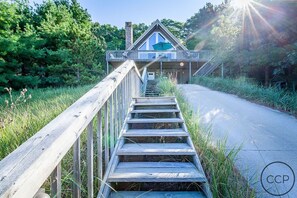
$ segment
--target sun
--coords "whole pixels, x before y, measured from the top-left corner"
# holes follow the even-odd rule
[[[231,0],[231,3],[230,3],[233,8],[238,9],[244,9],[248,7],[251,3],[253,0]]]

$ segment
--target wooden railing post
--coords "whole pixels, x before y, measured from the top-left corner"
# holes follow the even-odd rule
[[[93,186],[93,175],[94,177],[93,170],[93,154],[94,156],[93,149],[93,121],[91,121],[88,126],[87,129],[88,134],[87,137],[87,167],[88,189],[88,198],[92,198],[94,197]]]
[[[110,154],[112,155],[114,147],[114,105],[113,107],[114,103],[114,92],[110,97],[109,102],[110,100],[110,139],[109,137],[110,141]]]
[[[98,114],[97,115],[97,168],[99,181],[98,184],[98,189],[100,188],[102,177],[103,179],[103,169],[102,162],[103,158],[102,153],[102,145],[103,147],[102,140],[102,110],[99,110]]]
[[[123,108],[123,121],[125,119],[126,115],[127,100],[128,96],[127,98],[127,75],[124,80],[124,95],[123,93],[124,97],[124,101],[123,105],[124,103]]]
[[[81,162],[80,151],[80,137],[78,137],[78,138],[74,144],[73,147],[73,183],[73,188],[72,192],[73,194],[73,198],[80,198],[81,196],[81,167],[80,160]]]
[[[104,127],[104,147],[105,155],[104,159],[105,163],[105,168],[106,170],[109,160],[109,139],[108,132],[109,134],[108,119],[108,103],[107,100],[104,106],[104,120],[105,118]]]
[[[57,198],[61,198],[61,191],[62,193],[61,186],[61,161],[54,170],[51,175],[51,197]]]
[[[121,102],[122,100],[121,105],[121,118],[123,124],[124,121],[124,117],[125,119],[124,115],[124,111],[125,97],[125,80],[122,81],[121,98],[122,96]]]
[[[126,84],[128,84],[127,95],[127,100],[126,113],[128,108],[128,107],[130,103],[131,89],[131,80],[130,75],[131,77],[131,73],[130,71],[127,75],[127,79],[128,83]]]
[[[118,130],[117,128],[117,140],[118,138],[120,133],[121,127],[120,114],[121,116],[120,111],[120,105],[121,107],[120,102],[121,104],[120,95],[120,84],[117,90],[117,105],[116,103],[117,107],[117,114],[116,112],[117,116],[117,124],[118,122],[117,126]]]

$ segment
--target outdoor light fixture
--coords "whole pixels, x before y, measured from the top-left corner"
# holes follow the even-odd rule
[[[184,65],[184,63],[182,62],[180,62],[180,66],[183,67]]]

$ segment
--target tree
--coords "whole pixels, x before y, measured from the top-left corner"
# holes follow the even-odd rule
[[[134,42],[148,29],[148,26],[143,23],[139,23],[141,24],[133,24],[133,41],[134,39],[133,43]]]
[[[162,18],[161,23],[168,28],[168,30],[182,42],[185,38],[186,37],[184,29],[184,23],[176,21],[169,19],[163,19]]]
[[[0,1],[0,87],[11,87],[15,89],[20,89],[26,87],[41,87],[52,86],[75,85],[93,82],[102,74],[102,63],[106,46],[104,40],[101,36],[96,37],[92,30],[93,25],[89,14],[80,6],[76,0],[64,0],[46,1],[39,5],[34,9],[30,7],[27,0],[11,1]]]
[[[196,50],[205,49],[212,49],[212,44],[209,36],[212,28],[212,25],[217,21],[218,17],[225,8],[225,5],[223,4],[216,6],[210,3],[207,3],[203,8],[199,9],[199,11],[193,16],[189,19],[188,19],[184,25],[184,32],[186,40],[185,42],[188,49],[198,49]]]

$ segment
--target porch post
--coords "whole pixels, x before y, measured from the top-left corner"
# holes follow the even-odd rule
[[[222,63],[221,68],[221,78],[224,78],[224,63]]]
[[[160,75],[163,76],[163,66],[161,61],[160,64]]]
[[[192,66],[190,61],[189,63],[189,83],[191,83],[192,77]]]
[[[110,74],[109,73],[109,64],[107,60],[106,62],[106,75]]]

